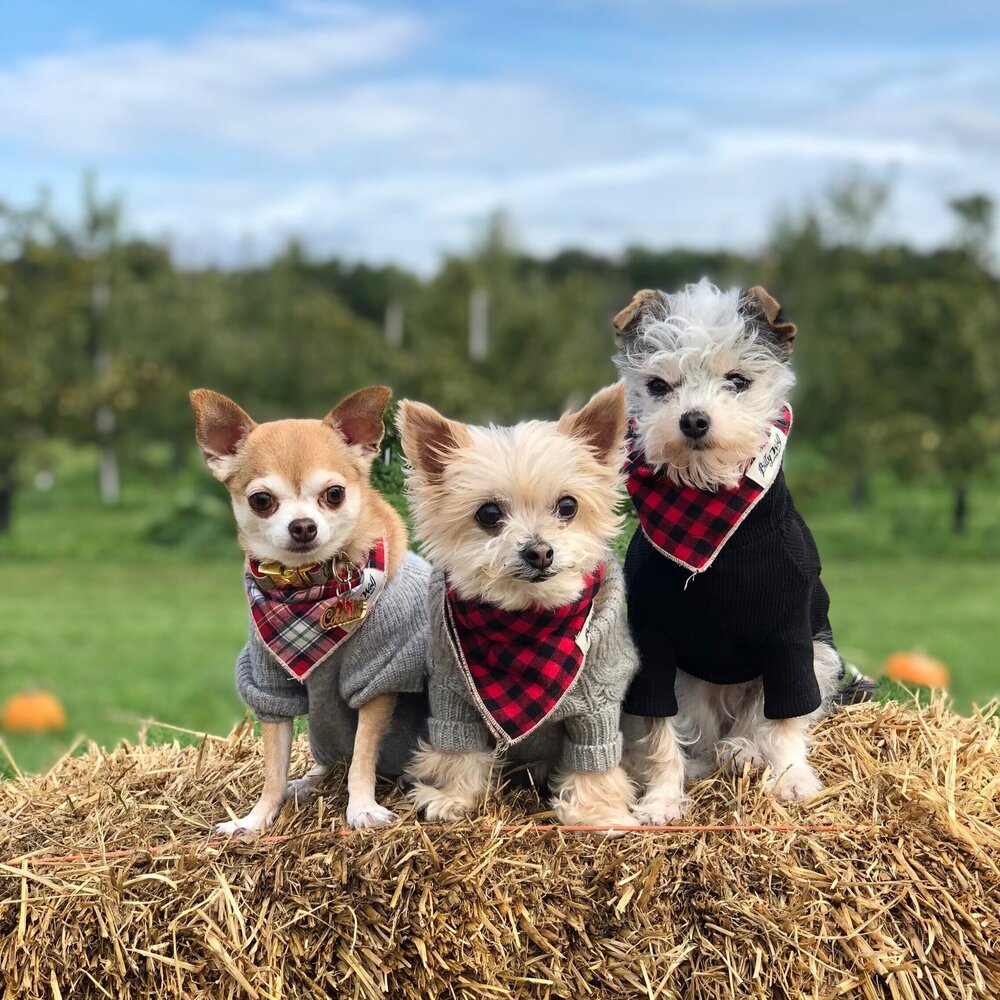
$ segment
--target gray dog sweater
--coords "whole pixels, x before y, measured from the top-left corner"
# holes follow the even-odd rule
[[[330,765],[351,759],[357,722],[357,709],[377,695],[393,692],[399,694],[393,719],[382,745],[378,769],[381,774],[400,775],[426,729],[427,705],[423,688],[428,632],[427,595],[431,569],[427,562],[409,551],[359,629],[302,681],[291,676],[260,639],[251,620],[249,638],[236,663],[236,683],[239,696],[263,723],[308,715],[311,752],[318,764]]]
[[[436,749],[449,752],[500,751],[509,765],[549,762],[564,772],[604,772],[620,764],[622,748],[621,704],[630,681],[638,669],[638,659],[623,616],[624,584],[621,570],[610,552],[603,565],[604,577],[590,622],[590,646],[576,681],[544,722],[517,743],[499,747],[484,721],[473,692],[450,641],[445,616],[445,576],[439,568],[432,572],[429,589],[430,627],[427,656],[428,687],[431,715],[428,725],[428,742]]]

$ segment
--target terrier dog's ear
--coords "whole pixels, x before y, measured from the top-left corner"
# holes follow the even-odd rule
[[[652,317],[665,318],[667,311],[667,300],[664,293],[656,290],[646,289],[636,293],[629,304],[613,317],[616,345],[621,347],[636,336],[645,320]]]
[[[780,304],[761,285],[741,290],[738,308],[740,313],[756,322],[786,355],[791,354],[797,330],[795,324],[785,321]]]
[[[397,409],[397,424],[404,453],[415,472],[429,483],[440,479],[450,453],[469,444],[471,440],[467,430],[463,424],[447,419],[427,404],[403,399]]]
[[[565,414],[558,423],[558,430],[579,439],[591,448],[600,462],[619,467],[627,420],[624,382],[599,390],[583,408],[578,411]]]
[[[386,406],[391,395],[391,389],[385,386],[372,386],[357,391],[347,397],[326,415],[323,422],[337,432],[350,447],[366,458],[374,455],[377,451],[384,433],[383,419]]]
[[[242,443],[257,425],[237,404],[227,397],[207,389],[197,389],[190,392],[189,397],[196,420],[196,439],[213,474],[222,481],[226,479],[232,467],[232,461]]]

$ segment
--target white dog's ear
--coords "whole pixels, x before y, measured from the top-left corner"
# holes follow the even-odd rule
[[[225,396],[207,389],[197,389],[190,392],[189,397],[196,420],[196,440],[201,448],[210,469],[215,477],[224,482],[232,468],[233,460],[244,440],[257,425],[235,402]]]
[[[754,286],[741,291],[738,308],[740,313],[757,323],[760,327],[786,356],[791,353],[797,330],[795,325],[783,319],[781,304],[761,286]]]
[[[370,458],[376,454],[384,433],[383,419],[386,406],[391,395],[391,389],[385,386],[372,386],[357,391],[348,396],[326,415],[323,422],[332,428],[353,449],[363,457]]]
[[[646,288],[636,293],[628,305],[614,316],[613,322],[617,347],[621,347],[634,338],[648,319],[664,319],[667,314],[667,298],[663,292]]]
[[[558,428],[561,432],[581,440],[592,449],[599,461],[617,468],[621,466],[627,417],[624,382],[619,382],[597,392],[585,406],[578,411],[565,414],[558,423]]]
[[[445,418],[429,405],[411,400],[401,400],[397,410],[397,424],[404,454],[415,472],[427,482],[434,482],[440,479],[449,457],[453,451],[469,444],[471,440],[465,425]]]

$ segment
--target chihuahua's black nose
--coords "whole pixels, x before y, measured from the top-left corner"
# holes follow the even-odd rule
[[[554,554],[551,546],[544,542],[531,542],[522,549],[520,554],[522,559],[529,565],[534,568],[540,570],[548,568],[552,563]]]
[[[682,414],[679,421],[679,425],[683,434],[689,438],[696,439],[703,437],[707,432],[710,426],[710,419],[704,411],[698,410],[692,410]]]
[[[289,523],[288,528],[289,534],[296,543],[303,544],[314,540],[317,534],[317,528],[316,524],[313,520],[306,518],[293,520]]]

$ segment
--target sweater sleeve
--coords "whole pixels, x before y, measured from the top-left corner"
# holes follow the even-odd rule
[[[630,544],[625,562],[625,576],[628,599],[628,625],[637,650],[640,666],[626,696],[624,710],[633,715],[657,717],[673,717],[678,711],[675,690],[677,665],[675,648],[663,625],[663,613],[656,605],[666,599],[656,579],[656,559],[663,559],[646,540],[641,528],[637,528]]]
[[[559,769],[565,772],[605,772],[620,764],[622,751],[622,734],[620,728],[621,705],[616,701],[609,701],[600,706],[595,712],[568,717],[565,722],[567,738],[564,743]]]
[[[352,709],[357,709],[377,695],[388,693],[414,693],[423,691],[428,627],[427,587],[430,576],[430,564],[412,553],[407,553],[398,571],[389,582],[371,612],[355,635],[347,641],[340,676],[341,695]]]
[[[428,722],[428,739],[431,746],[442,751],[461,752],[493,750],[494,742],[476,707],[472,701],[448,637],[444,617],[444,577],[440,570],[435,569],[431,575],[428,596],[430,627],[427,649],[427,668],[430,715]]]
[[[808,611],[804,609],[788,618],[766,638],[759,653],[762,672],[764,695],[764,716],[770,719],[786,719],[807,715],[819,708],[822,700],[815,673],[812,631]]]
[[[308,714],[309,701],[306,686],[291,676],[274,658],[255,634],[251,625],[250,639],[238,658],[236,666],[236,686],[240,697],[261,722],[273,722]]]
[[[582,709],[565,719],[566,737],[559,766],[563,770],[573,772],[604,772],[618,765],[621,759],[622,737],[620,722],[622,702],[628,687],[638,668],[638,657],[624,619],[624,582],[620,568],[612,557],[605,562],[605,577],[591,629],[591,644],[584,669],[587,673],[586,692],[582,692]]]

